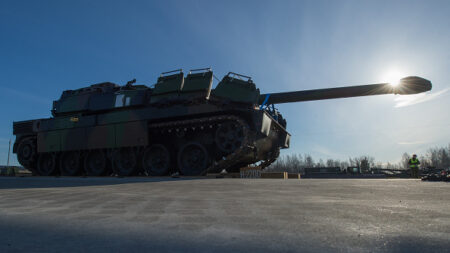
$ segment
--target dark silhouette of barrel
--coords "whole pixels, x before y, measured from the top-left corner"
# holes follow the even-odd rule
[[[373,84],[356,86],[342,87],[322,89],[306,90],[302,91],[286,92],[263,94],[259,97],[259,104],[276,104],[298,102],[318,100],[341,98],[390,94],[397,94],[404,95],[422,93],[431,90],[432,86],[431,82],[429,80],[419,77],[411,76],[401,79],[399,85],[392,85],[388,83]]]

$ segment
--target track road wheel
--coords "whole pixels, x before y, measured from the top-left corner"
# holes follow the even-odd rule
[[[101,150],[97,150],[95,151],[89,151],[86,155],[84,161],[84,166],[86,175],[91,176],[100,176],[104,175],[107,171],[107,160],[105,155],[104,152],[100,151]]]
[[[209,160],[208,153],[205,147],[201,144],[197,142],[189,142],[180,149],[178,153],[178,166],[181,174],[189,176],[196,176],[204,174],[209,164]]]
[[[37,168],[37,172],[42,176],[49,176],[55,174],[55,173],[57,169],[56,160],[56,156],[52,153],[40,153],[38,157]]]
[[[26,168],[29,169],[35,169],[36,165],[37,157],[38,159],[36,144],[35,139],[31,138],[26,138],[19,143],[17,151],[17,158],[20,164]]]
[[[142,166],[146,174],[150,176],[162,176],[167,174],[169,170],[171,161],[170,154],[168,150],[164,145],[159,144],[155,144],[146,148],[143,153],[142,160]]]
[[[113,157],[114,163],[114,168],[117,175],[122,176],[130,176],[136,173],[137,171],[138,166],[136,153],[133,148],[122,148],[117,150],[116,150]]]
[[[60,162],[60,169],[61,175],[66,176],[75,176],[79,174],[81,170],[80,152],[64,152],[61,157]]]
[[[244,141],[245,136],[244,135],[244,129],[242,125],[237,122],[228,121],[222,124],[217,128],[215,135],[215,142],[218,148],[224,153],[228,154],[236,150],[241,146]]]

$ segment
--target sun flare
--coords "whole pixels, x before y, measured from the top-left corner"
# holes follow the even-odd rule
[[[382,78],[383,82],[386,82],[392,85],[392,86],[396,86],[399,85],[401,78],[406,77],[405,72],[399,69],[391,68],[393,69],[390,69],[384,74]]]

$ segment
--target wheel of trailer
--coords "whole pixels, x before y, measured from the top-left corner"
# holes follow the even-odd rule
[[[86,154],[84,161],[84,166],[86,175],[91,176],[100,176],[104,175],[107,171],[107,160],[105,155],[103,151],[98,150],[96,151],[91,151]]]
[[[178,153],[178,160],[177,158],[179,170],[181,174],[189,176],[194,176],[201,175],[205,173],[207,168],[209,159],[207,150],[203,145],[197,142],[191,142],[182,146]]]
[[[118,176],[129,176],[134,174],[137,170],[137,164],[138,166],[136,153],[133,148],[121,148],[117,150],[116,150],[113,157],[114,165],[114,169]]]
[[[41,153],[43,154],[39,154],[38,158],[37,167],[37,172],[42,176],[48,176],[53,175],[56,171],[57,168],[56,163],[56,156],[52,153]]]
[[[20,164],[24,166],[25,168],[30,169],[30,168],[35,166],[36,165],[37,155],[37,150],[35,140],[31,138],[27,138],[20,142],[17,149],[17,158]]]
[[[61,175],[66,176],[74,176],[79,174],[81,170],[80,153],[78,152],[64,152],[61,157],[60,162],[60,167]]]
[[[163,145],[159,144],[155,144],[146,148],[143,153],[142,160],[142,166],[146,174],[152,176],[160,176],[165,175],[169,172],[170,164],[171,163],[169,150]]]
[[[215,135],[215,142],[218,148],[223,152],[228,154],[241,147],[244,141],[245,134],[244,133],[244,127],[237,122],[233,122],[229,121],[231,122],[226,122],[220,125],[217,129]]]

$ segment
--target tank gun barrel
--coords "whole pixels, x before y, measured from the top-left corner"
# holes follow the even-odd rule
[[[310,90],[288,92],[261,94],[258,101],[260,105],[267,104],[276,104],[298,102],[318,100],[353,97],[366,96],[389,94],[399,94],[401,95],[416,94],[431,90],[432,86],[431,82],[428,80],[420,77],[410,76],[400,80],[399,84],[395,85],[388,83],[383,83],[366,85],[343,87]]]

